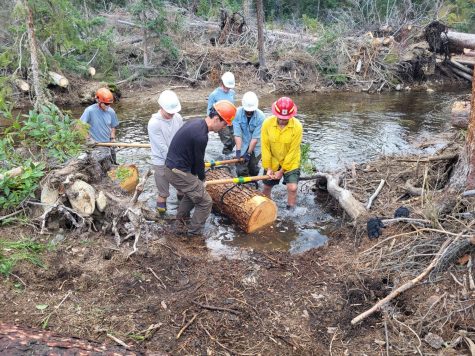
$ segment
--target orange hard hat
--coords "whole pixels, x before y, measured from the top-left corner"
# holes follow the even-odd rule
[[[237,109],[236,108],[230,101],[226,100],[220,100],[213,105],[213,107],[221,118],[226,122],[228,126],[231,126],[236,114]]]
[[[114,100],[112,92],[109,89],[105,88],[101,88],[97,90],[96,94],[96,98],[99,102],[109,104],[113,103]]]
[[[279,118],[284,120],[288,120],[292,117],[294,117],[297,113],[297,107],[291,99],[287,97],[282,97],[272,104],[272,113]]]

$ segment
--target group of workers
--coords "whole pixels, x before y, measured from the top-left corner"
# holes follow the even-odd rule
[[[266,118],[263,112],[258,108],[259,102],[257,95],[250,91],[245,93],[242,98],[242,106],[235,108],[235,77],[230,71],[222,74],[220,87],[216,88],[209,96],[206,118],[184,122],[180,114],[181,108],[180,100],[172,90],[163,90],[158,99],[159,111],[152,115],[148,123],[148,131],[151,148],[151,157],[158,194],[157,199],[157,210],[163,214],[166,210],[166,201],[170,194],[169,189],[170,183],[176,190],[179,203],[176,218],[186,227],[180,232],[187,236],[201,235],[206,221],[211,212],[212,200],[205,186],[205,153],[208,142],[208,132],[217,132],[223,144],[223,154],[228,155],[232,153],[235,146],[235,157],[242,159],[236,166],[237,176],[257,176],[260,170],[259,161],[269,178],[263,181],[263,194],[270,198],[273,186],[278,185],[282,178],[287,188],[287,209],[293,209],[296,205],[298,184],[300,173],[301,144],[303,131],[301,122],[295,118],[297,107],[289,97],[281,97],[271,105],[272,115]],[[102,88],[96,92],[96,104],[87,107],[80,119],[90,125],[90,138],[97,142],[110,142],[115,140],[118,123],[117,117],[110,105],[113,101],[113,95],[108,89]],[[189,222],[185,223],[193,210],[193,214]]]

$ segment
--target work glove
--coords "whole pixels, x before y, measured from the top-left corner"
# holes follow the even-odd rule
[[[249,162],[251,158],[251,154],[248,152],[246,152],[241,158],[243,159],[245,163]]]
[[[410,210],[407,208],[402,206],[398,208],[397,208],[394,214],[394,218],[404,217],[408,218],[410,214]]]
[[[380,228],[384,228],[384,226],[380,218],[374,217],[376,218],[370,218],[367,222],[367,233],[370,240],[375,239],[379,237],[382,233]]]
[[[235,158],[237,159],[241,158],[241,150],[236,150],[236,154]]]

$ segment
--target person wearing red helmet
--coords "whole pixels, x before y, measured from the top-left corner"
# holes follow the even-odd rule
[[[287,97],[282,97],[272,104],[272,111],[273,115],[267,118],[262,125],[261,134],[262,156],[262,165],[266,174],[270,176],[271,180],[264,180],[263,194],[270,198],[272,189],[283,177],[283,182],[287,187],[287,208],[292,209],[296,206],[298,182],[300,175],[301,141],[302,143],[303,130],[302,125],[299,120],[295,118],[297,111],[297,107],[291,99]]]
[[[203,120],[192,120],[187,122],[177,131],[170,144],[165,162],[165,179],[178,191],[184,195],[179,204],[176,217],[178,223],[188,217],[194,208],[194,211],[186,231],[177,231],[188,236],[201,235],[203,228],[212,208],[212,200],[204,185],[205,175],[205,167],[204,156],[208,141],[208,132],[218,132],[231,125],[236,113],[236,108],[230,101],[222,100],[213,104],[208,116]]]

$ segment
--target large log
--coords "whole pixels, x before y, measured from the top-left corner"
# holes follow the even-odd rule
[[[236,186],[230,182],[226,184],[222,184],[207,186],[206,189],[213,199],[214,207],[221,213],[227,216],[243,230],[247,233],[251,233],[267,226],[273,223],[277,217],[277,207],[274,202],[257,191],[245,185]],[[209,180],[233,178],[232,176],[223,169],[209,170],[205,179]]]
[[[452,53],[464,53],[464,48],[475,49],[475,34],[457,32],[453,31],[448,31],[447,36],[449,43],[449,48]]]
[[[470,101],[455,101],[452,106],[451,113],[451,122],[452,126],[463,129],[467,129],[470,116],[470,112],[471,108]]]

